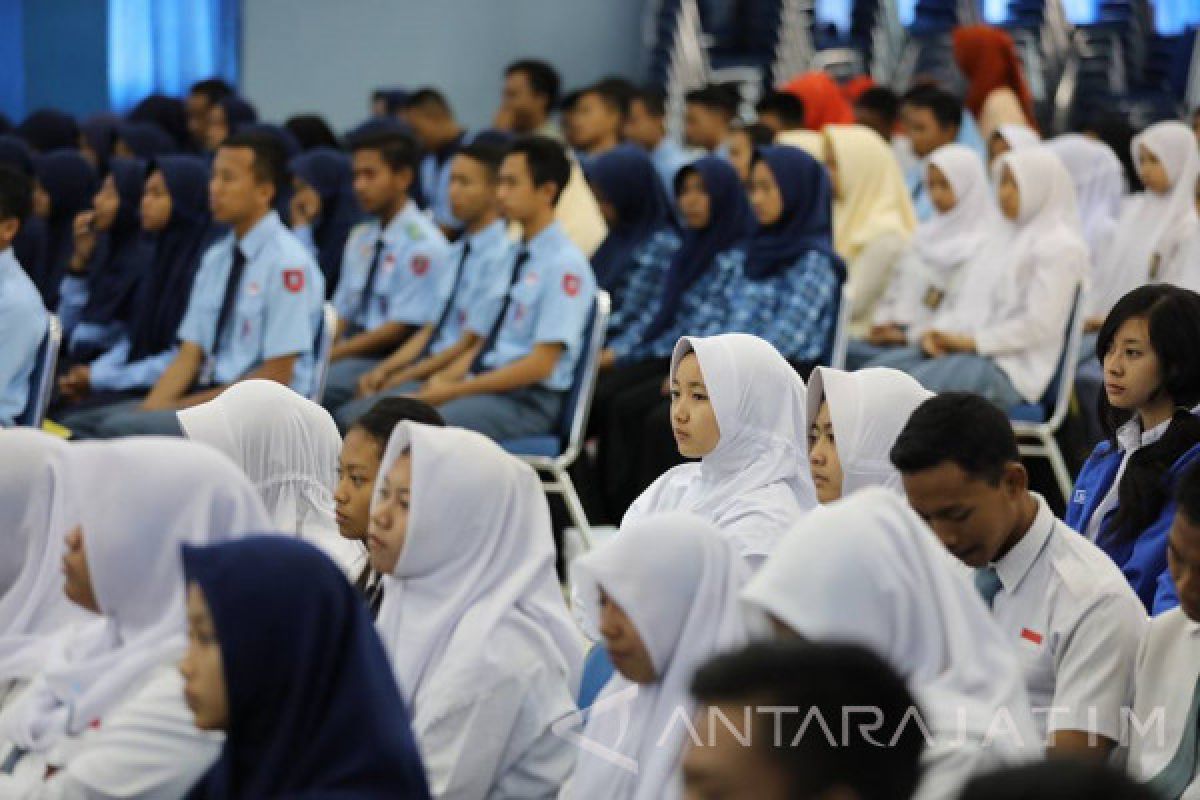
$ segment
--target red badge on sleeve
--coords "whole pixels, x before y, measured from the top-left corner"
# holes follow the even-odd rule
[[[305,278],[303,269],[287,269],[283,271],[283,280],[285,288],[292,293],[297,293],[303,290],[305,283]]]
[[[411,268],[413,273],[419,277],[423,276],[428,272],[431,263],[429,257],[425,255],[415,255],[411,261]]]
[[[1021,638],[1022,638],[1036,645],[1040,645],[1043,641],[1043,635],[1024,627],[1021,632]]]
[[[578,295],[581,287],[581,281],[578,275],[570,274],[566,274],[563,279],[563,289],[569,297],[574,297]]]

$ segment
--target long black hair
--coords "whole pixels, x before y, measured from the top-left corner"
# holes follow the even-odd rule
[[[1167,480],[1168,471],[1182,455],[1200,442],[1200,420],[1190,410],[1200,402],[1200,359],[1196,358],[1195,348],[1200,340],[1200,293],[1169,285],[1158,284],[1139,287],[1122,297],[1105,320],[1097,337],[1096,355],[1102,362],[1123,323],[1132,318],[1144,319],[1148,327],[1150,342],[1160,365],[1160,383],[1154,397],[1165,395],[1177,406],[1164,435],[1156,442],[1139,449],[1130,457],[1118,488],[1118,506],[1110,527],[1119,540],[1135,539],[1154,522],[1169,499],[1171,488]],[[1131,419],[1135,411],[1115,408],[1109,403],[1105,392],[1101,392],[1098,405],[1101,422],[1115,451],[1117,430]]]

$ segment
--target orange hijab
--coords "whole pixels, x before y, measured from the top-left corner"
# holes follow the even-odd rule
[[[1030,126],[1036,127],[1032,96],[1023,75],[1021,64],[1013,39],[1003,30],[985,25],[975,25],[954,29],[953,44],[955,62],[969,82],[965,103],[969,110],[978,118],[989,95],[998,88],[1009,88],[1016,94]]]
[[[805,111],[804,127],[809,130],[818,131],[829,124],[852,124],[855,120],[853,110],[837,83],[825,72],[815,71],[798,75],[782,86],[779,90],[792,94],[802,101]]]

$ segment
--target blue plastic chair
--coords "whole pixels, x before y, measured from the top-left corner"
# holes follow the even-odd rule
[[[30,386],[26,409],[14,420],[18,426],[41,428],[53,391],[58,354],[62,337],[61,325],[57,317],[51,313],[48,320],[47,330],[37,352],[35,366],[30,378]]]

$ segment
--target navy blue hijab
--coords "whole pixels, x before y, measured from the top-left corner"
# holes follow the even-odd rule
[[[191,140],[187,124],[186,106],[180,99],[161,94],[150,94],[139,103],[127,114],[127,119],[132,122],[153,124],[169,135],[173,143],[172,152],[185,150],[190,146]]]
[[[40,153],[48,153],[62,149],[74,150],[78,148],[80,130],[75,119],[66,113],[52,109],[42,109],[32,112],[16,129],[16,133],[26,141],[32,149]]]
[[[38,156],[34,158],[34,169],[38,182],[50,197],[51,207],[46,222],[46,249],[40,265],[24,265],[37,286],[48,309],[56,309],[58,305],[59,288],[74,248],[73,225],[75,216],[82,211],[90,209],[97,186],[96,172],[77,150],[61,150]]]
[[[97,251],[88,274],[89,295],[81,314],[82,321],[101,325],[128,319],[131,311],[130,301],[153,253],[148,239],[142,235],[140,224],[140,203],[146,176],[146,165],[142,160],[119,158],[111,158],[109,175],[114,182],[119,199],[119,206],[115,220],[97,245]]]
[[[226,118],[226,127],[229,136],[235,133],[243,126],[257,122],[258,114],[254,106],[236,95],[228,95],[216,103],[224,110]]]
[[[325,285],[330,293],[338,284],[345,242],[350,231],[363,217],[353,190],[351,160],[344,152],[319,146],[291,160],[290,167],[293,174],[316,191],[321,201],[321,212],[313,227],[313,236],[317,248],[319,265],[325,276]]]
[[[81,135],[82,139],[95,154],[96,158],[95,168],[100,175],[106,174],[115,143],[118,127],[122,122],[117,115],[109,113],[99,113],[86,118],[80,126]]]
[[[145,122],[127,122],[117,127],[116,136],[126,145],[136,158],[148,160],[179,151],[178,145],[172,137],[155,123]]]
[[[256,536],[208,547],[183,546],[185,578],[203,591],[221,650],[229,713],[228,731],[220,759],[191,792],[189,798],[315,798],[412,800],[429,798],[424,770],[390,663],[366,606],[337,566],[313,546],[290,536]]]
[[[845,281],[845,265],[834,249],[832,238],[832,190],[826,169],[807,153],[797,148],[785,146],[767,146],[756,149],[753,164],[764,163],[771,172],[779,188],[783,203],[780,219],[768,226],[760,226],[747,246],[746,276],[753,280],[763,279],[792,265],[806,252],[815,251],[828,256]]]
[[[633,251],[654,233],[671,224],[670,202],[653,163],[643,150],[632,145],[621,145],[595,158],[586,170],[586,176],[598,199],[611,204],[616,212],[617,222],[609,226],[607,235],[593,255],[591,261],[595,276],[600,287],[611,292],[629,266]]]
[[[756,222],[741,181],[732,165],[722,157],[708,156],[680,169],[673,182],[677,198],[687,176],[694,173],[701,177],[710,202],[710,221],[707,227],[699,230],[685,228],[682,244],[669,266],[659,307],[643,337],[648,341],[665,332],[674,321],[683,295],[692,284],[708,271],[717,255],[738,246],[744,246],[755,230]]]
[[[211,218],[208,196],[209,168],[202,156],[170,155],[158,159],[150,165],[147,175],[157,171],[162,174],[171,198],[171,214],[167,225],[153,240],[153,255],[135,294],[135,307],[139,311],[131,321],[129,333],[131,345],[128,361],[132,362],[165,351],[174,345],[177,331],[187,307],[194,278],[205,250],[218,235],[218,228]]]

